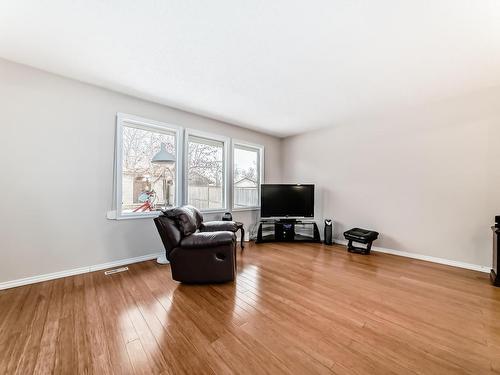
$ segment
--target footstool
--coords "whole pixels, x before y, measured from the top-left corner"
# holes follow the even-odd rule
[[[358,253],[365,255],[369,254],[372,246],[372,242],[378,238],[379,233],[375,231],[367,230],[359,228],[354,228],[345,232],[344,231],[344,236],[348,242],[347,248],[349,252]],[[361,243],[367,245],[366,248],[353,246],[353,242]]]

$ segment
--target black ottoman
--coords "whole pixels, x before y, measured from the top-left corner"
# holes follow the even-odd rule
[[[345,232],[344,231],[344,236],[348,242],[348,251],[351,252],[363,254],[369,254],[372,246],[372,242],[378,238],[379,233],[374,231],[367,230],[359,228],[354,228]],[[367,248],[353,246],[353,242],[361,243],[367,245]]]

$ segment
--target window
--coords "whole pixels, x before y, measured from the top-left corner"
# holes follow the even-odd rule
[[[236,142],[233,146],[233,209],[244,208],[260,207],[260,188],[262,173],[262,167],[261,163],[263,151],[262,146],[254,146]]]
[[[197,132],[188,131],[187,140],[187,203],[196,207],[202,210],[209,210],[224,209],[227,207],[226,202],[226,160],[227,154],[226,150],[227,140],[221,137],[208,136]]]
[[[177,168],[178,154],[179,128],[173,126],[128,115],[118,114],[117,128],[116,195],[117,217],[138,216],[147,216],[156,215],[156,210],[167,205],[172,206],[177,204],[178,199]],[[175,159],[171,163],[159,164],[151,162],[153,158],[161,149],[163,143],[164,149]]]
[[[115,154],[114,196],[114,209],[107,214],[108,219],[125,219],[143,217],[156,217],[165,206],[174,206],[190,204],[204,211],[225,211],[229,209],[257,209],[260,204],[260,185],[262,180],[264,151],[264,147],[233,140],[232,152],[229,148],[231,139],[226,137],[183,128],[178,126],[121,113],[117,113],[117,120]]]

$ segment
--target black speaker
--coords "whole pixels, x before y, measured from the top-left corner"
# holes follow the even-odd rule
[[[232,221],[232,214],[229,212],[225,212],[222,217],[222,221]]]
[[[324,224],[324,244],[329,245],[333,245],[333,223],[331,219],[325,219]]]

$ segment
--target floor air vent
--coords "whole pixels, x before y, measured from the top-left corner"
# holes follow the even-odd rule
[[[128,271],[128,267],[121,267],[116,269],[105,271],[105,273],[104,271],[105,275],[109,275],[122,272]]]

